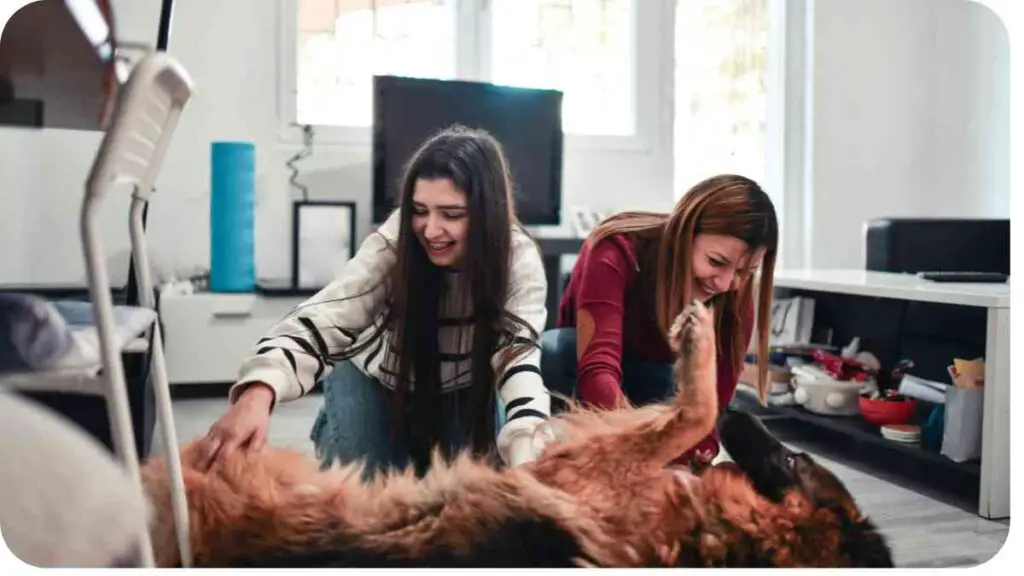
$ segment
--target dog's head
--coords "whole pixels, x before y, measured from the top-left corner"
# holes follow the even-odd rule
[[[842,525],[844,550],[856,566],[877,567],[893,567],[892,553],[885,540],[871,521],[862,514],[845,485],[830,471],[807,454],[791,450],[777,440],[757,418],[744,412],[731,412],[723,415],[719,427],[719,433],[724,447],[735,463],[749,479],[759,494],[775,503],[782,502],[786,496],[796,493],[804,497],[814,508],[830,510]]]

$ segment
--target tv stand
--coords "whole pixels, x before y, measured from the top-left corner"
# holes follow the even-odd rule
[[[815,324],[831,311],[831,322],[839,320],[835,311],[842,307],[844,321],[857,322],[837,337],[840,342],[853,335],[864,335],[894,322],[890,317],[897,309],[905,319],[895,322],[896,350],[878,352],[889,357],[888,365],[899,356],[910,355],[929,361],[916,361],[922,377],[937,379],[928,370],[942,371],[952,354],[964,354],[973,346],[960,343],[947,349],[952,324],[926,311],[926,306],[941,305],[946,312],[968,321],[980,316],[979,332],[985,336],[980,344],[985,361],[985,387],[982,453],[979,466],[972,463],[956,464],[922,450],[909,450],[876,440],[873,429],[851,421],[815,416],[798,409],[772,406],[768,409],[770,413],[796,419],[816,427],[898,451],[905,457],[914,457],[922,463],[941,464],[944,469],[977,477],[979,516],[990,519],[1009,517],[1010,431],[1010,349],[1009,344],[1010,284],[961,284],[928,282],[910,274],[856,270],[776,270],[774,281],[775,289],[816,298]],[[942,341],[930,342],[922,338],[925,325],[938,325]],[[818,305],[827,302],[832,305],[823,307],[819,315]],[[874,306],[869,315],[867,305]]]

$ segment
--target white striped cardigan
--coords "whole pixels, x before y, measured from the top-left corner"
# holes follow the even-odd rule
[[[302,397],[334,367],[323,360],[371,337],[386,305],[387,275],[396,261],[399,215],[396,210],[379,229],[368,237],[337,278],[272,327],[241,366],[239,378],[228,396],[233,404],[243,386],[253,382],[264,382],[273,388],[277,402],[286,402]],[[541,377],[539,341],[536,345],[507,365],[502,373],[496,375],[497,395],[504,407],[506,418],[497,438],[498,453],[506,463],[513,466],[533,459],[543,444],[534,441],[534,429],[550,415],[550,397]],[[547,283],[541,257],[534,242],[523,232],[517,229],[512,232],[512,253],[507,311],[521,318],[540,334],[544,328],[547,313],[545,305]],[[445,276],[450,283],[447,300],[440,305],[439,349],[442,354],[440,369],[442,388],[447,393],[470,384],[470,337],[458,338],[460,320],[471,316],[472,304],[458,292],[454,272]],[[395,368],[381,365],[392,335],[386,331],[380,339],[351,359],[359,370],[393,390]],[[492,364],[497,370],[506,350],[502,347],[492,355]],[[517,339],[531,335],[522,333],[499,339],[507,346]]]

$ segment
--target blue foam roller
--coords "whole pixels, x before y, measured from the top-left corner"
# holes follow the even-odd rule
[[[211,256],[209,288],[211,292],[252,292],[255,287],[254,219],[255,169],[255,146],[250,142],[213,142],[211,146],[211,189],[210,220]]]

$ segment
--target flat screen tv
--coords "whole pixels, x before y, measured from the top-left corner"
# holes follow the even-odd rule
[[[563,139],[561,109],[563,95],[560,91],[509,87],[479,82],[407,78],[392,76],[375,76],[373,84],[373,145],[372,149],[373,221],[381,224],[398,205],[398,192],[403,169],[408,160],[426,139],[440,130],[455,124],[487,130],[501,143],[507,156],[512,174],[517,214],[523,223],[529,225],[560,225],[562,187]]]

